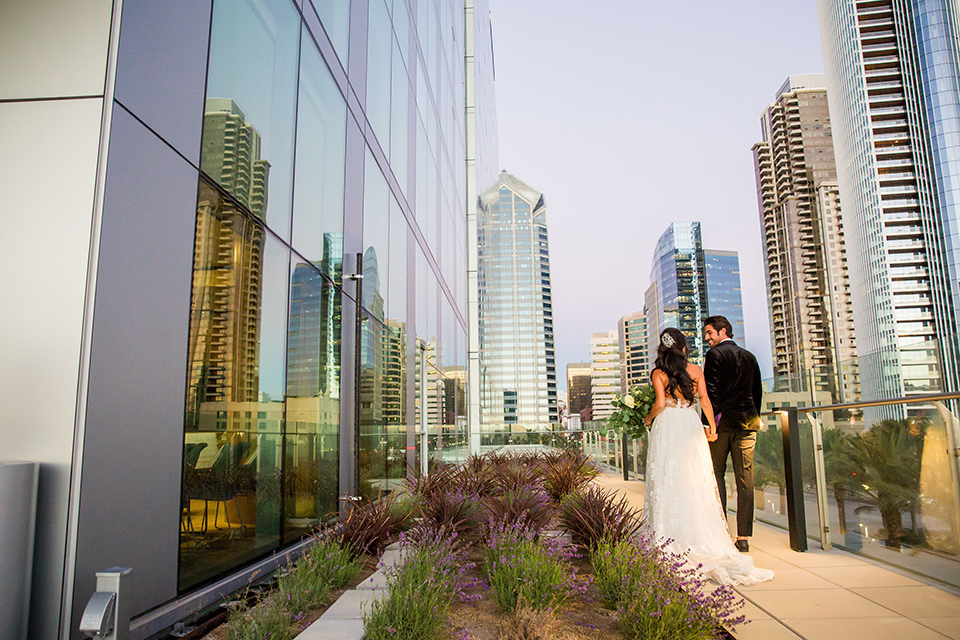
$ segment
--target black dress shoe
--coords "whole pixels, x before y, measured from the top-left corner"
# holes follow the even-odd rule
[[[735,545],[738,550],[743,553],[749,552],[749,541],[745,539],[739,539],[741,540],[736,540]]]

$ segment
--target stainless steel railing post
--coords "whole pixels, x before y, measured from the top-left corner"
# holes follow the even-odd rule
[[[822,429],[820,422],[811,414],[806,415],[811,424],[811,429],[813,437],[813,450],[816,481],[816,491],[821,541],[821,548],[825,550],[833,549],[830,537],[826,481]]]

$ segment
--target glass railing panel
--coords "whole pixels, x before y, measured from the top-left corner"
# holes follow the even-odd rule
[[[861,419],[848,409],[820,412],[824,419],[824,458],[831,537],[834,545],[955,585],[960,585],[960,495],[957,484],[958,468],[955,454],[958,435],[956,401],[898,403],[887,408],[887,413],[904,415],[899,418],[882,417]],[[826,424],[831,413],[834,425]]]
[[[783,527],[787,526],[786,491],[781,423],[778,415],[765,416],[765,426],[757,431],[754,453],[754,507],[756,520]],[[725,479],[726,504],[729,511],[737,512],[737,491],[734,473],[728,461]]]

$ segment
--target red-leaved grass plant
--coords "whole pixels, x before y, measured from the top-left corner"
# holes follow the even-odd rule
[[[618,497],[597,486],[592,486],[580,492],[567,494],[561,502],[559,520],[562,528],[570,533],[574,542],[588,548],[594,547],[601,538],[607,538],[615,542],[630,538],[639,532],[642,524],[641,513],[631,508],[625,497]]]
[[[345,515],[341,515],[337,522],[319,532],[321,538],[334,540],[350,552],[353,558],[363,555],[380,555],[385,548],[404,527],[409,516],[409,509],[404,508],[393,495],[381,496],[377,501],[357,500],[351,504]]]
[[[599,466],[584,452],[574,449],[552,452],[547,452],[540,455],[539,459],[545,489],[553,500],[559,504],[565,495],[583,490],[600,472]]]
[[[481,503],[485,513],[484,524],[484,537],[488,538],[491,531],[504,526],[527,528],[540,534],[551,527],[557,512],[557,507],[546,493],[541,486],[535,484],[517,486],[498,495],[485,498]]]

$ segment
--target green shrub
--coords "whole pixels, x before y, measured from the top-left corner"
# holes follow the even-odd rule
[[[343,588],[357,575],[360,569],[358,561],[351,559],[351,553],[334,541],[329,539],[317,541],[297,562],[294,568],[278,578],[278,596],[292,613],[298,613],[317,607],[325,602],[331,590]]]
[[[226,640],[290,640],[294,635],[291,628],[292,622],[292,615],[279,598],[272,596],[262,600],[255,606],[249,607],[245,604],[241,604],[230,613],[225,629]]]
[[[592,555],[598,582],[606,602],[617,603],[620,630],[626,640],[703,640],[722,636],[724,626],[731,629],[744,621],[744,617],[735,613],[743,604],[729,585],[711,589],[697,568],[689,566],[685,555],[678,555],[666,550],[666,543],[655,544],[643,536],[614,542],[608,539],[600,542]],[[625,561],[621,567],[615,566],[618,561]]]
[[[462,595],[465,585],[463,575],[472,565],[466,561],[464,549],[457,541],[457,534],[449,529],[426,530],[418,529],[412,539],[418,547],[406,547],[407,557],[403,563],[387,574],[387,595],[382,599],[374,602],[369,613],[364,613],[363,618],[367,640],[431,640],[441,638],[445,632],[449,608],[454,599]]]
[[[537,610],[559,607],[566,601],[578,583],[571,569],[567,567],[561,556],[565,550],[551,549],[537,542],[533,533],[528,529],[504,526],[492,532],[489,551],[485,561],[485,573],[497,607],[504,612],[512,612],[522,605]]]
[[[594,571],[595,582],[604,605],[611,609],[618,609],[624,599],[629,599],[641,583],[652,580],[651,572],[658,568],[640,558],[637,546],[628,540],[614,541],[606,536],[591,548],[590,558]]]

